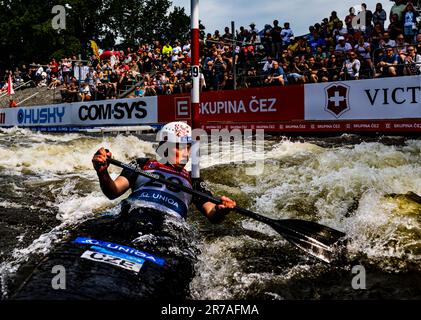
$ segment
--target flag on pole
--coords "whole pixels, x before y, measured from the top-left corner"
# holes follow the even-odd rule
[[[90,40],[91,46],[92,49],[94,54],[98,59],[98,60],[102,60],[100,58],[98,47],[95,41],[94,40]]]
[[[10,97],[10,95],[14,95],[15,93],[13,87],[12,76],[13,75],[9,74],[8,85],[7,89],[7,93]]]

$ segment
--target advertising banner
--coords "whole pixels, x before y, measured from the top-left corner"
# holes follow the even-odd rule
[[[124,99],[95,101],[84,103],[79,103],[72,106],[72,125],[88,126],[111,125],[128,125],[149,124],[158,123],[157,110],[157,96],[152,97],[132,98]]]
[[[113,100],[106,100],[87,102],[71,103],[31,107],[9,108],[0,109],[0,126],[36,127],[87,126],[92,127],[97,126],[112,125],[116,126],[125,125],[153,124],[158,122],[157,113],[157,97],[144,97],[140,98],[133,98]]]
[[[304,86],[298,85],[287,87],[269,87],[234,90],[215,91],[203,92],[200,96],[199,114],[200,122],[223,122],[246,121],[279,121],[286,120],[303,119],[304,115]],[[159,122],[165,122],[177,120],[191,120],[190,95],[175,95],[159,96],[158,99],[159,110],[158,115]]]
[[[421,118],[421,76],[406,76],[404,77],[396,77],[365,80],[359,80],[329,83],[311,84],[305,85],[305,120],[332,120],[395,119]]]
[[[6,126],[18,126],[22,127],[43,126],[62,126],[71,125],[71,109],[64,104],[58,105],[51,105],[32,107],[10,108],[0,109],[0,124]],[[1,114],[5,114],[2,117]]]

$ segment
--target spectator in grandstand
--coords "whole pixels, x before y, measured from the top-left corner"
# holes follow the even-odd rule
[[[348,58],[344,61],[343,66],[339,75],[341,80],[358,80],[359,78],[359,74],[361,66],[361,62],[357,59],[357,55],[356,52],[351,50],[347,54]]]
[[[326,66],[328,73],[328,80],[331,81],[337,81],[339,78],[339,74],[341,67],[341,66],[335,54],[332,54],[328,59]]]
[[[264,48],[265,55],[269,55],[271,54],[272,44],[270,32],[270,28],[272,28],[268,25],[265,25],[265,29],[263,30],[263,34],[261,38],[262,44]]]
[[[305,79],[304,72],[305,70],[302,65],[299,56],[294,56],[288,66],[287,71],[287,75],[288,83],[305,83]]]
[[[172,57],[171,61],[174,62],[178,61],[178,57],[179,53],[182,53],[182,50],[180,46],[180,43],[177,39],[171,53]]]
[[[223,38],[224,42],[232,41],[232,35],[230,31],[229,27],[225,27],[224,30],[224,34],[222,36],[222,40]]]
[[[319,61],[326,59],[328,54],[327,53],[325,49],[325,47],[319,46],[316,47],[316,51],[313,55],[314,58]]]
[[[58,65],[57,61],[53,58],[50,63],[49,66],[51,75],[55,75],[57,78],[58,74]]]
[[[403,18],[403,13],[405,9],[406,5],[405,4],[406,0],[394,0],[395,4],[391,7],[389,15],[389,21],[392,22],[393,22],[393,17],[396,13],[397,17],[397,22],[401,24],[402,24]]]
[[[346,52],[347,52],[352,49],[352,48],[351,44],[345,41],[345,37],[343,36],[339,36],[338,39],[338,43],[335,48],[335,54],[337,55],[341,55],[345,56]]]
[[[284,27],[281,32],[281,35],[284,48],[287,48],[288,46],[291,42],[291,38],[294,37],[294,34],[291,28],[290,29],[290,24],[289,22],[285,22],[284,25]]]
[[[383,30],[384,28],[384,24],[387,18],[387,16],[386,11],[382,8],[382,4],[381,3],[377,3],[376,5],[376,9],[373,14],[373,22],[375,26],[378,22]]]
[[[238,33],[237,31],[237,39],[240,43],[244,44],[245,43],[249,40],[250,36],[249,32],[248,30],[243,27],[245,26],[240,26],[239,31]]]
[[[336,11],[332,11],[330,17],[329,16],[329,21],[327,25],[327,29],[329,33],[332,33],[335,28],[337,28],[337,24],[338,24],[340,20],[337,15],[337,13]]]
[[[170,44],[171,43],[167,40],[165,43],[165,44],[162,48],[162,55],[165,56],[171,56],[173,48],[172,47]]]
[[[387,47],[395,47],[396,45],[396,41],[391,39],[389,35],[389,32],[384,32],[382,38],[379,42],[379,48],[381,48],[383,49]]]
[[[354,18],[356,18],[355,12],[355,8],[354,7],[350,7],[349,9],[349,13],[345,18],[345,24],[348,31],[348,33],[353,34],[354,32],[353,24]]]
[[[319,82],[318,74],[322,68],[322,66],[320,62],[316,60],[313,56],[310,56],[307,61],[304,65],[306,67],[305,76],[307,77],[306,82],[315,83]]]
[[[341,36],[347,37],[348,33],[348,31],[346,27],[344,25],[342,21],[340,21],[337,23],[337,27],[333,30],[333,34],[335,35],[337,41],[339,40],[337,39]]]
[[[53,89],[53,90],[57,88],[57,87],[61,85],[61,81],[57,78],[55,74],[53,73],[51,76],[51,81],[47,88],[48,89]]]
[[[259,53],[259,54],[264,51],[264,48],[262,44],[260,36],[254,31],[251,34],[251,35],[250,39],[248,43],[254,47],[255,51],[255,53]]]
[[[44,70],[41,74],[39,83],[38,84],[39,87],[46,87],[47,85],[47,74]]]
[[[81,84],[79,95],[81,99],[82,103],[84,101],[90,101],[91,99],[91,90],[88,82],[85,82]]]
[[[361,12],[358,14],[363,17],[363,22],[359,22],[362,24],[363,24],[360,28],[361,31],[366,35],[372,34],[371,33],[373,29],[373,23],[372,25],[373,19],[373,15],[372,11],[367,9],[367,5],[364,3],[362,3],[361,6]]]
[[[106,92],[107,84],[105,83],[99,82],[96,87],[95,96],[95,100],[105,100],[106,98]]]
[[[139,81],[140,79],[140,74],[138,64],[135,62],[133,61],[129,63],[129,70],[128,74],[129,78],[135,81]]]
[[[287,48],[291,55],[296,55],[298,51],[298,45],[299,47],[298,39],[294,37],[293,37],[289,39],[291,40],[291,41]]]
[[[398,34],[402,34],[404,32],[403,29],[403,25],[402,23],[398,21],[398,16],[395,14],[391,17],[392,21],[389,25],[387,29],[391,39],[394,40],[395,40],[398,35]]]
[[[298,43],[297,50],[296,54],[300,55],[304,55],[308,53],[309,52],[311,52],[311,48],[309,46],[307,41],[304,37],[300,37],[299,39],[298,37]]]
[[[397,76],[397,66],[399,62],[399,57],[398,55],[394,53],[394,49],[389,46],[385,48],[386,54],[383,55],[380,62],[379,61],[378,66],[380,73],[376,74],[377,77],[381,76],[385,77],[392,76]]]
[[[384,31],[380,23],[375,23],[373,31],[370,36],[371,40],[371,44],[373,51],[374,51],[380,47],[380,41],[382,40]]]
[[[319,32],[322,37],[327,38],[328,38],[328,37],[330,33],[328,31],[328,18],[324,18],[321,23],[320,26],[320,32]]]
[[[272,46],[272,50],[271,55],[275,58],[273,59],[278,59],[280,56],[282,41],[281,33],[282,29],[279,25],[278,19],[273,21],[273,26],[270,31],[271,40]]]
[[[257,72],[256,68],[252,66],[250,69],[246,70],[245,81],[245,87],[248,88],[253,88],[261,86],[260,78],[257,74]]]
[[[92,66],[88,67],[88,73],[87,71],[85,79],[82,78],[81,80],[84,80],[84,82],[88,83],[89,86],[94,86],[96,82],[96,72]],[[82,63],[80,63],[80,67],[82,67]]]
[[[314,54],[317,52],[317,47],[320,47],[325,48],[326,46],[326,41],[325,39],[320,37],[319,33],[316,30],[315,32],[314,30],[312,39],[308,41],[308,43],[311,49],[311,53]]]
[[[319,70],[317,74],[317,76],[319,80],[319,82],[328,82],[329,80],[329,73],[326,67],[322,66]]]
[[[135,97],[143,97],[145,94],[144,86],[137,85],[134,92]]]
[[[212,66],[212,75],[213,77],[212,86],[214,90],[219,90],[223,87],[225,78],[225,72],[227,68],[227,63],[223,60],[221,55],[217,55],[217,56]]]
[[[15,69],[15,72],[13,74],[13,78],[16,85],[17,86],[23,83],[24,82],[23,78],[23,74],[19,69],[17,66]]]
[[[416,49],[417,53],[421,54],[421,32],[417,34],[416,39],[416,43],[415,41],[416,47]]]
[[[416,20],[419,15],[417,11],[414,8],[413,4],[409,2],[406,6],[404,12],[403,11],[404,30],[404,34],[405,38],[408,43],[413,43],[414,37],[416,34],[418,30],[417,25],[417,20]]]
[[[408,47],[409,43],[405,42],[405,38],[403,34],[399,34],[396,39],[396,48],[398,52],[403,52],[405,55],[407,51],[407,45]]]
[[[367,68],[371,70],[372,69],[371,50],[371,46],[367,39],[367,37],[363,36],[361,36],[358,41],[358,42],[354,47],[354,51],[358,54],[361,59],[361,62],[365,64]]]
[[[411,75],[420,75],[421,73],[421,54],[416,53],[416,48],[413,46],[409,46],[407,50],[407,55],[404,62],[406,67],[405,70],[406,70],[406,74]]]
[[[71,79],[72,71],[72,63],[70,58],[66,58],[62,59],[61,68],[62,66],[62,74],[64,81],[64,82],[69,83]]]
[[[262,70],[264,74],[269,74],[269,73],[273,66],[273,60],[271,56],[267,56],[266,61],[263,66]]]
[[[251,34],[254,32],[256,32],[256,34],[259,34],[259,31],[256,27],[255,23],[253,22],[249,24],[250,29],[248,30],[250,35]]]
[[[288,83],[286,77],[286,75],[283,69],[276,60],[274,60],[271,68],[269,74],[264,81],[265,84],[274,86],[276,85],[280,85],[284,86]]]
[[[78,91],[77,80],[74,78],[70,78],[70,83],[66,83],[62,89],[61,90],[62,101],[65,102],[77,102],[78,100]]]
[[[36,68],[35,75],[35,81],[37,85],[37,86],[41,86],[42,76],[43,71],[44,73],[44,67],[39,64],[37,64],[35,70]]]

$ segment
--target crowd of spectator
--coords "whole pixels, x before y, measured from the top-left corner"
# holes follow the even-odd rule
[[[280,24],[278,20],[264,26],[262,30],[257,29],[255,23],[250,23],[249,28],[241,26],[234,36],[226,26],[222,35],[217,29],[213,34],[209,33],[200,41],[200,87],[202,91],[264,86],[283,86],[298,83],[312,83],[332,81],[421,74],[421,19],[417,10],[421,6],[420,1],[396,0],[388,15],[379,2],[375,8],[368,8],[363,2],[358,13],[354,7],[349,8],[349,14],[341,19],[334,10],[329,17],[309,27],[309,33],[303,36],[295,36],[289,22]],[[157,40],[150,44],[142,44],[135,48],[131,47],[118,51],[110,51],[101,59],[93,55],[86,61],[80,61],[74,56],[57,61],[53,58],[48,65],[34,64],[6,72],[1,91],[7,89],[8,74],[12,73],[16,85],[32,80],[33,85],[61,91],[62,101],[68,102],[110,99],[118,97],[119,92],[131,84],[134,89],[129,96],[146,96],[189,92],[192,86],[190,41],[161,42]]]

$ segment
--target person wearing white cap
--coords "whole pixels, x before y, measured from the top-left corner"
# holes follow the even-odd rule
[[[352,47],[350,43],[346,42],[345,37],[343,36],[339,36],[338,38],[338,42],[335,48],[335,54],[340,54],[344,55],[345,54],[350,50],[352,50]]]
[[[183,219],[187,217],[189,204],[192,202],[211,222],[216,223],[222,221],[225,215],[236,206],[236,202],[225,196],[221,196],[221,204],[217,205],[198,197],[194,197],[190,194],[151,180],[125,169],[114,181],[108,173],[108,159],[112,156],[110,151],[101,147],[95,154],[92,160],[93,165],[97,173],[102,191],[110,199],[116,199],[131,188],[132,192],[128,200],[136,203],[139,210],[153,210],[160,214],[169,214]],[[158,147],[156,151],[161,158],[159,161],[147,158],[137,158],[131,164],[142,170],[152,174],[158,175],[163,178],[210,195],[212,194],[204,181],[200,178],[192,179],[189,172],[184,168],[189,159],[192,139],[192,129],[187,123],[177,121],[169,123],[162,127],[157,135]]]

